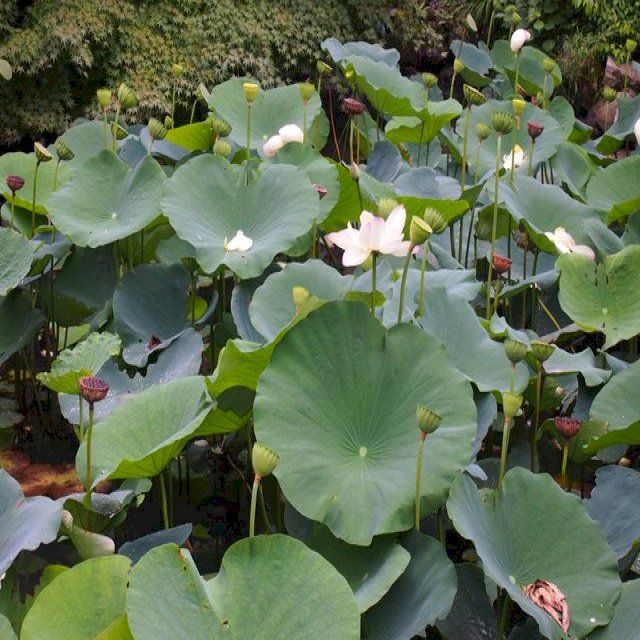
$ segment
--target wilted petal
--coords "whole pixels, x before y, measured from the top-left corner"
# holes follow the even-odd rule
[[[539,579],[533,583],[522,587],[523,594],[534,604],[548,613],[558,624],[566,635],[570,626],[570,614],[568,604],[565,596],[558,586],[551,582],[546,580]]]

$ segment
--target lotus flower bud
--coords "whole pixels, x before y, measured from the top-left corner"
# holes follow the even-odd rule
[[[422,81],[424,85],[428,90],[438,85],[438,80],[437,76],[432,73],[424,72],[422,75]]]
[[[381,198],[378,203],[377,215],[382,218],[386,220],[389,215],[399,204],[395,199],[389,198]]]
[[[527,345],[517,340],[507,339],[504,344],[505,346],[505,352],[509,360],[514,364],[519,362],[525,358],[527,353],[528,349]]]
[[[212,131],[214,137],[220,136],[221,137],[227,137],[231,134],[232,129],[231,125],[225,120],[219,117],[213,117],[210,122]]]
[[[565,416],[559,416],[554,419],[556,430],[567,440],[569,440],[576,435],[582,426],[582,422],[581,420]]]
[[[164,126],[167,131],[174,128],[174,121],[172,117],[170,115],[166,115],[164,121]]]
[[[150,118],[148,125],[148,130],[149,134],[153,140],[160,140],[164,139],[167,133],[167,129],[165,127],[160,121],[155,118]]]
[[[506,273],[510,269],[512,264],[512,260],[507,257],[494,253],[492,263],[494,272],[500,275]]]
[[[317,70],[319,74],[329,74],[333,71],[332,67],[325,62],[321,60],[318,60],[316,64]]]
[[[313,95],[315,91],[314,85],[309,82],[304,82],[299,84],[300,94],[302,99],[305,104],[310,100]]]
[[[256,441],[252,450],[252,464],[255,474],[261,479],[270,475],[275,469],[279,461],[279,457],[277,453],[261,442]]]
[[[342,100],[342,109],[346,114],[351,115],[359,115],[363,113],[366,108],[364,104],[360,101],[354,98],[349,97]]]
[[[609,86],[605,87],[603,91],[603,95],[605,99],[607,102],[611,102],[615,101],[617,97],[617,93],[615,89],[612,87]]]
[[[423,219],[432,230],[432,233],[439,234],[446,230],[448,225],[445,219],[439,211],[431,207],[427,207],[424,212]]]
[[[184,72],[184,68],[180,64],[174,63],[171,68],[171,72],[174,78],[178,78],[182,76]]]
[[[243,90],[246,101],[249,105],[253,104],[260,90],[260,86],[256,83],[252,82],[243,83]]]
[[[214,143],[213,147],[213,151],[215,155],[226,158],[231,154],[232,149],[231,145],[227,140],[219,139]]]
[[[519,54],[519,53],[526,42],[528,42],[531,38],[531,34],[527,30],[523,29],[516,29],[513,34],[510,41],[510,48],[514,54]]]
[[[54,144],[57,154],[60,160],[65,161],[69,161],[73,159],[75,155],[62,139],[58,138]]]
[[[525,110],[527,105],[526,101],[520,98],[515,98],[512,100],[512,104],[515,115],[518,117],[522,116]]]
[[[530,120],[527,124],[527,129],[528,133],[532,140],[536,140],[544,131],[544,125],[534,120]]]
[[[501,134],[509,134],[513,130],[515,123],[513,116],[511,114],[501,111],[494,111],[492,114],[492,125],[495,131]]]
[[[81,377],[79,381],[79,386],[80,394],[91,406],[96,402],[102,401],[106,396],[109,390],[109,385],[103,380],[94,376]]]
[[[418,427],[423,434],[428,435],[434,433],[440,426],[442,422],[442,418],[437,414],[423,405],[418,405],[416,412],[416,415]]]
[[[117,94],[118,100],[124,110],[128,110],[134,107],[138,104],[138,100],[133,90],[124,83],[122,82],[118,88]]]
[[[304,304],[309,300],[310,296],[310,292],[305,287],[299,286],[294,286],[292,290],[293,303],[297,313],[299,313]]]
[[[629,55],[633,54],[637,47],[637,43],[638,42],[633,39],[627,39],[625,45],[626,51],[627,51]]]
[[[360,177],[361,173],[360,167],[355,162],[351,162],[349,169],[351,178],[356,181],[358,181]]]
[[[490,136],[491,132],[491,128],[486,123],[481,121],[477,123],[476,128],[476,134],[480,141],[484,141]]]
[[[106,88],[102,88],[97,90],[97,96],[98,102],[103,109],[105,109],[111,104],[112,98],[112,93],[110,89]]]
[[[44,162],[48,162],[52,159],[52,155],[46,147],[40,143],[36,142],[34,145],[34,150],[38,163]]]
[[[412,216],[410,224],[410,234],[409,232],[410,242],[415,246],[420,246],[429,240],[433,232],[430,226],[421,218],[417,216]]]
[[[556,64],[551,58],[547,57],[545,57],[543,61],[543,68],[544,70],[547,74],[551,74],[555,68]]]
[[[531,341],[531,351],[533,355],[539,362],[543,362],[549,359],[553,353],[555,349],[554,345],[541,341]]]
[[[520,410],[523,400],[522,396],[513,392],[503,392],[502,396],[503,406],[503,412],[506,418],[513,419]]]
[[[486,97],[477,89],[467,84],[463,84],[463,93],[466,100],[468,104],[475,106],[480,106],[486,102]]]
[[[465,69],[465,65],[464,64],[460,58],[455,58],[454,61],[453,65],[454,73],[456,74],[460,74]]]
[[[14,196],[17,191],[23,188],[25,181],[21,176],[13,175],[6,175],[6,183],[9,189]]]

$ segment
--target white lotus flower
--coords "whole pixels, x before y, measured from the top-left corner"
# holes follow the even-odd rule
[[[278,134],[282,140],[285,145],[291,142],[304,143],[304,134],[302,130],[298,125],[294,124],[289,124],[280,128]]]
[[[516,54],[520,52],[525,43],[531,39],[531,35],[529,31],[520,28],[515,30],[512,36],[510,41],[510,45],[512,52]]]
[[[246,236],[242,230],[238,230],[235,236],[229,241],[228,241],[226,236],[224,242],[224,249],[228,252],[247,252],[253,245],[253,241],[250,237]]]
[[[263,146],[263,153],[268,157],[273,157],[285,144],[280,135],[274,135],[269,138]]]
[[[640,147],[640,117],[635,123],[634,127],[634,131],[637,142],[637,143]]]
[[[512,165],[512,159],[514,168],[518,168],[524,164],[526,159],[526,153],[520,145],[516,144],[513,150],[510,154],[505,155],[503,159],[503,168],[510,170]]]
[[[392,210],[386,220],[367,211],[363,211],[360,217],[360,229],[354,229],[349,222],[347,229],[332,233],[327,235],[328,240],[345,251],[342,260],[344,266],[355,266],[363,263],[369,256],[373,252],[401,257],[406,255],[411,242],[404,240],[404,229],[406,218],[405,208],[401,205]]]
[[[592,260],[595,260],[595,253],[588,245],[577,245],[572,236],[562,227],[557,227],[553,233],[546,231],[545,236],[552,241],[554,245],[560,254],[577,253],[585,256]]]

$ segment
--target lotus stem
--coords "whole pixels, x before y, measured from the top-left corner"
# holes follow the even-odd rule
[[[508,616],[510,609],[511,604],[511,600],[507,592],[505,590],[504,592],[501,609],[499,625],[496,636],[497,640],[503,640],[505,633],[508,620]]]
[[[471,104],[469,104],[466,111],[465,122],[463,137],[463,148],[461,174],[461,191],[464,193],[466,182],[467,156],[468,150],[468,133],[470,121]],[[458,258],[461,259],[462,253],[463,232],[464,226],[463,224],[464,216],[463,214],[460,219],[458,247]]]
[[[172,98],[171,119],[171,123],[175,122],[174,118],[175,116],[175,106],[176,86],[176,82],[175,79],[172,85]]]
[[[252,539],[255,535],[255,521],[258,492],[260,485],[261,477],[257,474],[255,474],[252,489],[251,499],[250,522],[250,528],[249,535]]]
[[[105,106],[103,109],[104,135],[105,150],[108,149],[108,124],[107,109]]]
[[[514,95],[518,96],[518,89],[519,73],[520,57],[521,51],[517,51],[519,52],[516,55],[516,63],[515,78],[514,91]]]
[[[161,493],[162,514],[163,524],[164,529],[166,530],[170,528],[167,497],[166,485],[165,487],[164,469],[158,475]]]
[[[375,304],[376,290],[377,282],[376,284],[377,274],[377,253],[373,251],[372,256],[372,287],[371,294],[370,309],[371,313],[375,318]]]
[[[623,94],[626,98],[627,96],[628,74],[628,70],[631,56],[631,52],[627,52],[627,54],[624,72]]]
[[[248,110],[247,111],[247,129],[246,148],[247,170],[247,182],[248,184],[249,170],[249,163],[251,155],[251,151],[250,147],[251,143],[251,135],[252,113],[252,103],[247,103]]]
[[[353,119],[350,115],[349,122],[349,154],[350,164],[354,163],[354,146],[353,142],[354,138],[354,126]]]
[[[543,376],[542,363],[538,361],[538,367],[536,383],[536,397],[535,418],[531,429],[530,440],[530,467],[532,472],[535,472],[537,464],[537,442],[540,418],[541,393]]]
[[[425,277],[427,261],[427,256],[429,248],[429,241],[424,243],[422,250],[420,276],[420,282],[419,299],[417,316],[420,317],[424,316],[425,310]]]
[[[491,38],[495,16],[495,9],[494,9],[491,14],[490,18],[488,31],[487,38],[487,47],[490,47],[491,42]]]
[[[417,160],[416,165],[418,167],[420,166],[421,154],[422,144],[424,129],[425,124],[423,119],[421,126],[419,143],[418,144]]]
[[[308,106],[307,101],[303,101],[303,143],[306,142],[307,134],[307,118]]]
[[[192,324],[195,324],[195,313],[197,282],[197,277],[195,273],[191,273],[191,320]]]
[[[498,203],[500,175],[500,165],[502,141],[502,134],[498,132],[497,141],[496,164],[495,175],[494,202],[491,241],[486,288],[486,321],[490,320],[491,314],[491,287],[493,267],[493,259],[494,257],[498,218]]]
[[[415,510],[415,529],[419,531],[420,529],[420,518],[421,496],[421,479],[424,451],[424,447],[427,434],[421,431],[420,436],[417,461],[416,476]]]
[[[509,438],[511,426],[512,426],[513,418],[505,416],[502,438],[502,443],[499,474],[498,483],[498,493],[502,492],[503,479],[505,474],[508,449],[509,445]]]
[[[411,243],[408,250],[404,265],[403,270],[401,281],[400,296],[399,300],[398,317],[397,322],[399,325],[402,321],[404,300],[405,296],[406,284],[407,276],[412,252],[415,247],[414,243]]]
[[[11,205],[10,226],[13,229],[15,229],[14,218],[15,220],[15,192],[12,192]]]
[[[528,165],[528,175],[530,178],[533,174],[533,158],[535,150],[535,139],[532,138],[530,149]]]
[[[80,443],[83,439],[83,415],[84,411],[83,404],[83,399],[81,394],[78,394],[79,404],[79,422],[76,434]]]
[[[94,419],[94,403],[90,402],[89,405],[89,417],[86,435],[86,462],[85,489],[86,494],[90,494],[91,490],[91,471],[92,449],[92,435]]]
[[[195,112],[198,100],[198,97],[196,97],[193,102],[190,114],[190,119],[189,124],[193,124],[193,121],[195,117]]]
[[[112,134],[112,152],[114,153],[116,152],[117,144],[117,136],[115,131],[113,131]],[[121,107],[119,103],[116,111],[115,122],[115,126],[118,127],[119,125],[119,118]]]
[[[456,75],[455,69],[452,76],[450,87],[449,98],[450,99],[452,99],[453,95],[454,87],[457,74]]]
[[[549,75],[545,70],[543,85],[543,96],[545,101],[545,105],[546,107],[547,95],[547,87]]]
[[[35,230],[35,223],[36,215],[35,210],[36,206],[37,184],[39,165],[40,167],[40,161],[37,159],[34,174],[34,180],[32,194],[32,203],[31,236],[33,237]]]
[[[569,449],[569,443],[568,441],[563,444],[563,451],[561,473],[561,481],[563,486],[565,490],[570,491],[571,485],[567,483],[567,468]]]

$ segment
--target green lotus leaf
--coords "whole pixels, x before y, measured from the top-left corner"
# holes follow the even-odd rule
[[[613,618],[608,626],[597,630],[589,636],[589,640],[636,640],[640,623],[640,607],[637,606],[640,599],[640,580],[634,580],[624,583],[623,587],[622,594],[614,610]]]
[[[455,570],[442,545],[434,539],[413,529],[400,538],[401,545],[411,554],[411,559],[406,570],[380,602],[366,613],[363,620],[363,625],[366,630],[366,637],[371,640],[410,640],[414,637],[423,635],[426,626],[446,617],[452,605],[457,587]]]
[[[9,620],[4,616],[0,614],[0,636],[5,640],[17,640],[16,636]]]
[[[69,161],[65,161],[60,165],[72,168],[79,167],[87,161],[100,153],[105,147],[105,139],[104,122],[95,121],[91,122],[84,122],[75,126],[70,127],[60,138],[69,148],[74,153],[74,157]],[[111,143],[111,135],[109,131],[107,135],[107,144]]]
[[[459,200],[462,194],[458,180],[444,176],[438,175],[433,169],[426,167],[404,170],[393,180],[393,188],[399,196],[406,196],[430,200],[451,200],[455,201]]]
[[[619,559],[623,558],[630,552],[632,548],[640,546],[640,472],[633,469],[613,465],[599,468],[596,473],[596,486],[592,491],[590,499],[585,501],[585,507],[589,515],[601,524],[610,545]]]
[[[205,388],[204,379],[200,377],[190,377],[172,381],[164,385],[156,385],[131,398],[126,402],[118,406],[105,418],[95,425],[93,433],[91,472],[94,485],[106,478],[130,478],[153,477],[162,471],[173,457],[177,455],[188,441],[196,435],[204,419],[213,406]],[[79,476],[84,478],[86,471],[86,442],[78,450],[75,461]]]
[[[454,200],[450,199],[436,199],[408,196],[400,196],[397,200],[404,205],[407,213],[407,224],[409,224],[412,216],[415,215],[422,217],[427,206],[435,209],[441,213],[449,225],[458,220],[469,210],[469,205],[467,201],[463,199]],[[433,242],[431,247],[433,251]]]
[[[47,387],[59,393],[72,394],[78,394],[79,390],[78,382],[81,377],[95,375],[110,358],[119,354],[121,347],[121,342],[118,336],[108,333],[98,333],[94,332],[72,349],[63,350],[53,363],[49,372],[37,374],[38,380]]]
[[[584,148],[572,142],[562,142],[558,148],[556,155],[551,160],[552,167],[555,178],[566,185],[573,195],[582,200],[585,198],[584,192],[587,184],[594,174],[596,168],[595,165]]]
[[[46,319],[40,310],[32,307],[31,298],[26,290],[12,292],[4,298],[0,297],[0,365],[4,363],[9,357],[28,344],[36,331]]]
[[[21,640],[78,640],[93,639],[116,640],[119,636],[101,635],[120,619],[125,611],[130,564],[126,557],[111,555],[87,560],[61,573],[41,591],[26,616],[22,625]]]
[[[304,110],[299,88],[297,84],[293,84],[260,91],[253,104],[252,111],[250,148],[260,149],[269,137],[276,134],[281,127],[288,124],[295,124],[302,128],[304,123]],[[214,87],[208,99],[209,107],[233,127],[229,139],[240,147],[246,148],[247,140],[247,131],[248,109],[243,90],[243,82],[255,81],[249,78],[232,78]],[[314,119],[321,114],[322,108],[321,100],[316,91],[308,102],[307,111],[307,133],[312,133]],[[313,135],[307,135],[307,138],[313,139]]]
[[[133,169],[109,151],[104,150],[75,169],[70,180],[56,191],[47,201],[51,217],[56,226],[76,244],[80,246],[99,247],[127,237],[143,228],[159,216],[159,200],[165,180],[165,175],[160,166],[152,157],[145,158]]]
[[[412,526],[415,487],[416,435],[416,407],[424,403],[444,418],[441,427],[429,442],[426,452],[422,501],[423,513],[428,514],[443,500],[456,473],[467,464],[476,427],[476,412],[469,383],[452,367],[440,343],[414,326],[400,324],[387,332],[361,303],[331,302],[314,312],[284,337],[259,383],[254,408],[255,434],[280,454],[280,462],[275,473],[287,498],[302,515],[327,524],[333,534],[351,544],[369,545],[374,535],[404,530]]]
[[[25,498],[17,481],[4,470],[0,468],[0,575],[4,574],[9,568],[16,557],[24,549],[35,550],[42,544],[53,542],[57,537],[62,511],[61,505],[46,497],[41,496]]]
[[[609,223],[622,219],[640,210],[640,182],[637,178],[640,174],[640,156],[635,155],[616,162],[601,170],[595,174],[588,184],[586,193],[588,202],[594,207],[607,213],[607,219]]]
[[[119,555],[126,555],[134,565],[152,549],[167,544],[174,544],[180,547],[185,544],[192,532],[193,527],[190,522],[167,529],[159,530],[122,544],[118,551]]]
[[[603,154],[608,155],[615,153],[622,145],[627,136],[633,134],[635,124],[640,118],[640,95],[631,98],[627,97],[620,97],[617,99],[618,111],[618,116],[616,120],[597,142],[596,147],[599,152]]]
[[[0,228],[0,244],[2,251],[0,254],[0,296],[4,296],[11,290],[18,286],[23,279],[28,273],[31,267],[31,263],[34,256],[34,247],[22,234],[8,228]]]
[[[577,254],[567,254],[560,257],[556,264],[560,274],[559,302],[566,314],[584,330],[590,332],[599,331],[605,334],[606,339],[603,349],[609,349],[621,340],[633,337],[640,331],[640,289],[628,286],[630,282],[637,282],[640,277],[640,247],[632,244],[616,254],[604,257],[601,263],[597,264],[587,257]]]
[[[491,80],[487,76],[493,65],[491,58],[486,52],[481,50],[473,44],[457,40],[453,40],[449,47],[452,54],[463,62],[464,68],[461,74],[465,81],[475,87],[479,88],[489,85]]]
[[[214,143],[212,127],[208,120],[203,122],[195,123],[169,129],[165,138],[165,140],[190,151],[207,151],[211,149]]]
[[[168,183],[161,206],[179,237],[195,246],[198,263],[207,272],[212,273],[224,264],[242,278],[259,276],[276,254],[289,248],[294,241],[310,229],[319,216],[319,200],[316,192],[303,170],[289,165],[273,165],[260,172],[254,180],[246,185],[246,167],[229,164],[220,158],[208,155],[195,158],[178,168]],[[247,251],[227,251],[224,247],[226,239],[231,240],[240,229],[253,240],[253,246]]]
[[[547,474],[534,474],[523,468],[514,468],[505,475],[502,495],[492,490],[481,495],[470,477],[461,475],[451,489],[446,508],[459,534],[473,542],[487,576],[499,585],[524,612],[535,618],[543,637],[559,640],[565,637],[558,623],[523,595],[522,588],[542,578],[554,583],[566,597],[570,613],[570,635],[580,638],[585,636],[595,628],[609,623],[614,605],[620,594],[621,587],[616,558],[606,541],[600,526],[591,520],[577,497],[564,491]]]
[[[325,40],[321,43],[321,48],[329,53],[332,59],[336,62],[340,62],[350,56],[361,56],[370,58],[374,61],[383,62],[391,67],[395,67],[399,64],[400,54],[395,48],[387,49],[379,45],[361,41],[341,43],[338,39],[332,37]]]
[[[443,127],[460,115],[463,107],[456,100],[449,99],[441,101],[430,100],[427,105],[420,113],[420,117],[410,116],[395,116],[385,125],[385,136],[394,143],[403,143],[426,144],[431,142],[437,135]]]
[[[592,350],[588,348],[580,352],[572,353],[566,351],[560,348],[556,348],[549,359],[544,362],[544,371],[550,375],[562,375],[570,373],[580,373],[583,377],[587,386],[593,387],[601,385],[607,382],[611,376],[611,371],[597,366],[594,354]]]

